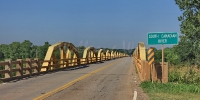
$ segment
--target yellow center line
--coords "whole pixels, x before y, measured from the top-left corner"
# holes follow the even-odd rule
[[[82,80],[92,75],[93,74],[94,74],[108,67],[113,65],[118,62],[120,61],[115,61],[117,62],[114,62],[105,66],[102,67],[89,73],[82,76],[64,85],[51,91],[44,94],[40,96],[33,99],[34,100],[44,100],[46,98],[50,97],[50,96],[63,90],[66,89],[71,86],[77,82]]]

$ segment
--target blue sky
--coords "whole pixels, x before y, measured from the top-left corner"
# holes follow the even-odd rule
[[[143,42],[147,45],[147,32],[176,32],[180,33],[180,23],[177,18],[183,13],[179,9],[174,0],[0,0],[0,44],[7,44],[11,43],[15,41],[21,42],[25,40],[29,40],[33,43],[37,45],[43,45],[45,41],[49,41],[51,43],[59,42],[60,41],[71,42],[76,46],[80,45],[89,46],[99,47],[118,48],[131,48],[136,46],[138,42]]]

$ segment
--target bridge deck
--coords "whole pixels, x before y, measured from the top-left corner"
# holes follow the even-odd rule
[[[145,99],[143,95],[142,96],[140,91],[142,91],[135,85],[138,84],[138,78],[135,72],[135,68],[132,63],[133,61],[131,57],[125,57],[127,58],[123,58],[104,62],[105,63],[97,64],[91,64],[87,67],[81,68],[82,69],[70,70],[64,70],[57,72],[51,73],[22,80],[14,82],[9,82],[4,84],[0,84],[0,95],[1,93],[0,99],[3,100],[30,100],[39,97],[44,97],[44,94],[49,94],[48,100],[91,100],[89,99],[96,100],[132,100],[134,95],[135,90],[139,91],[139,93],[138,98],[143,99]],[[80,80],[76,82],[76,83],[67,88],[66,84],[67,84],[72,81],[78,79]],[[65,89],[62,91],[56,91],[63,85]],[[59,92],[55,94],[52,92],[53,90],[57,92]],[[85,77],[80,78],[80,77],[85,75]],[[93,70],[93,73],[89,73],[92,72]]]

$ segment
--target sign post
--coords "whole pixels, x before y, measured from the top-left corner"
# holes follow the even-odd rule
[[[164,64],[164,45],[162,43],[162,74],[163,74]],[[162,75],[162,76],[163,76],[163,75]]]
[[[162,43],[162,69],[165,69],[163,68],[164,66],[164,44],[178,44],[178,36],[177,32],[152,32],[148,33],[148,39],[147,37],[148,41],[148,45],[161,45]]]

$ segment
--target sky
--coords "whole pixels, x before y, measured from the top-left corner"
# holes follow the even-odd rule
[[[9,44],[13,42],[22,42],[25,40],[30,40],[33,44],[38,45],[43,45],[45,41],[53,44],[57,42],[70,42],[77,46],[83,45],[84,46],[92,46],[96,48],[112,48],[131,49],[136,47],[139,42],[144,42],[148,49],[147,40],[147,32],[177,32],[180,34],[180,23],[177,18],[183,14],[173,0],[0,0],[0,44]],[[156,45],[153,47],[161,47],[160,45]]]

